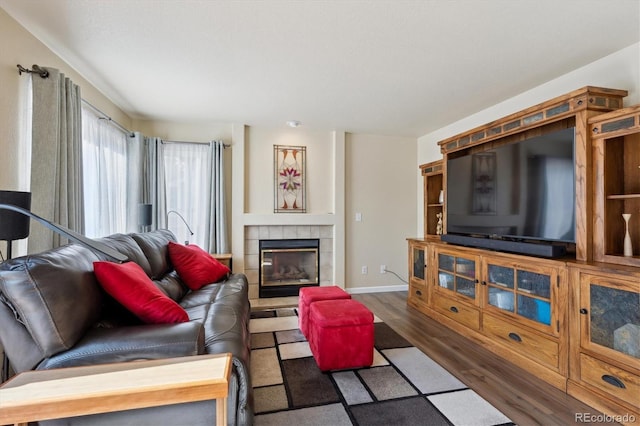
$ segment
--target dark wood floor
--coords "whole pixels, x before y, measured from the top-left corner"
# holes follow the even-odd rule
[[[576,421],[576,413],[590,413],[594,416],[601,413],[563,392],[545,383],[529,373],[510,363],[503,360],[472,341],[458,334],[406,305],[407,292],[390,292],[386,293],[352,294],[353,298],[362,302],[375,314],[405,338],[437,362],[519,425],[564,425],[581,424]]]

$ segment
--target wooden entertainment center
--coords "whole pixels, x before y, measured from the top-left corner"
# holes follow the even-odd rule
[[[611,416],[614,421],[632,424],[640,421],[640,105],[622,108],[627,91],[592,87],[585,87],[439,142],[444,159],[420,166],[424,182],[424,238],[409,239],[409,286],[408,305],[435,319],[558,388]],[[447,178],[447,160],[463,153],[481,153],[491,148],[575,126],[575,244],[567,244],[567,255],[560,258],[544,258],[455,245],[441,241],[437,214],[442,213],[441,231],[446,234],[447,198],[466,195],[447,190]],[[635,255],[624,256],[625,225],[622,213],[632,213],[628,228]]]

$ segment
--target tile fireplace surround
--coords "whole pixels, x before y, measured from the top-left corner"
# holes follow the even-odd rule
[[[245,269],[245,273],[249,282],[249,299],[259,299],[259,241],[268,239],[272,240],[277,239],[305,239],[316,238],[320,240],[320,286],[332,285],[334,264],[333,241],[333,225],[264,225],[259,226],[245,226],[245,250],[244,255]]]

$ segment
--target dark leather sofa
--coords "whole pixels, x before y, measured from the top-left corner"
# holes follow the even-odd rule
[[[183,307],[188,314],[190,321],[176,324],[143,324],[107,294],[98,283],[93,272],[93,261],[110,260],[76,243],[0,263],[0,340],[15,372],[184,356],[231,352],[233,364],[228,403],[228,424],[249,425],[253,423],[253,399],[249,371],[250,349],[248,284],[244,274],[231,274],[223,281],[206,285],[199,290],[191,291],[183,283],[171,264],[167,244],[176,239],[170,231],[158,230],[146,233],[113,235],[98,240],[122,253],[141,266],[157,287]],[[215,424],[215,400],[42,422],[42,424],[141,425],[184,425]]]

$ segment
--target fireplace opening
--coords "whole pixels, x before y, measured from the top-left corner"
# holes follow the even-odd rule
[[[319,239],[282,239],[278,240],[259,240],[260,267],[259,272],[259,296],[264,298],[273,297],[297,296],[300,288],[310,286],[319,286],[320,282],[319,271]]]

